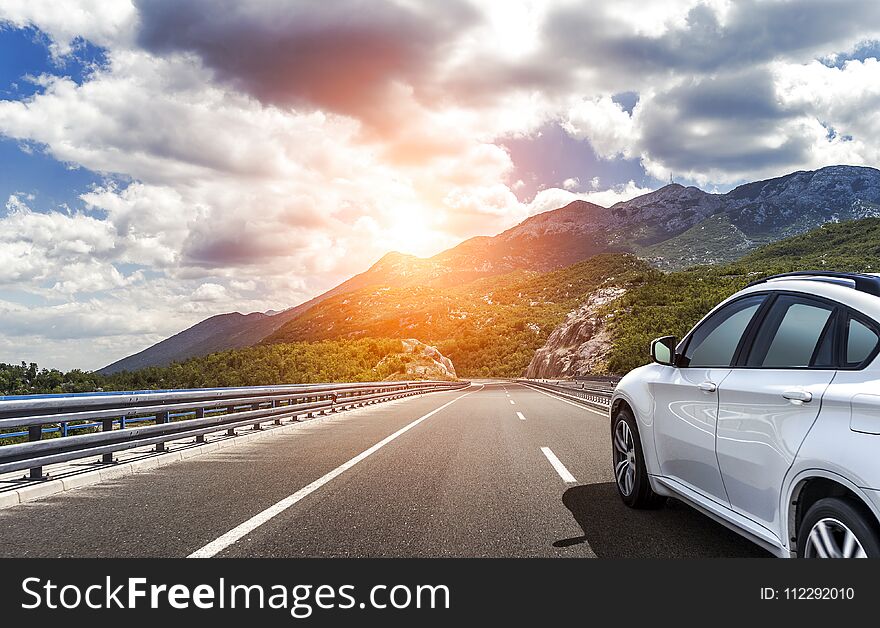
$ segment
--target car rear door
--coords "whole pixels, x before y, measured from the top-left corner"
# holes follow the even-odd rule
[[[759,325],[751,333],[734,367],[718,388],[719,400],[717,435],[717,456],[722,478],[732,509],[764,526],[778,536],[780,528],[779,500],[782,482],[804,438],[818,415],[823,394],[835,375],[840,308],[833,303],[801,294],[781,293],[773,296]]]
[[[701,322],[683,341],[681,364],[676,367],[667,367],[660,376],[650,384],[655,401],[654,430],[655,447],[662,475],[675,480],[696,491],[724,505],[729,505],[719,470],[715,449],[715,437],[718,406],[718,387],[730,373],[731,365],[745,332],[766,299],[766,294],[748,295],[724,305]]]

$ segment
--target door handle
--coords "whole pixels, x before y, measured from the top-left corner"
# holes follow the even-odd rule
[[[715,392],[718,386],[714,382],[706,381],[698,384],[698,388],[702,391],[707,392]]]
[[[782,396],[786,399],[793,401],[803,402],[804,403],[812,401],[812,393],[807,391],[799,390],[790,390],[782,393]]]

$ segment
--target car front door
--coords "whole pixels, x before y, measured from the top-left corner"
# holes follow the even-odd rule
[[[823,394],[835,375],[838,307],[831,303],[803,295],[784,293],[774,296],[760,325],[748,339],[749,347],[741,351],[738,363],[719,386],[719,404],[717,438],[717,454],[722,477],[732,509],[766,527],[778,537],[781,529],[779,507],[781,486],[799,448],[818,414]]]
[[[659,378],[651,384],[655,402],[655,446],[662,475],[674,480],[724,505],[729,505],[718,465],[715,448],[718,396],[717,390],[728,375],[742,337],[766,298],[764,294],[747,296],[724,305],[699,324],[684,341],[679,367],[667,367]]]

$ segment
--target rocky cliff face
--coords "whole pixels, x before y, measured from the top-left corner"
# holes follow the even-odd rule
[[[445,356],[435,347],[414,339],[401,340],[403,347],[403,353],[411,358],[406,364],[406,370],[404,374],[406,378],[429,379],[458,379],[451,359]]]
[[[610,346],[611,340],[605,326],[605,320],[597,313],[601,307],[623,295],[625,290],[619,287],[606,287],[593,292],[585,303],[567,315],[566,320],[550,334],[544,346],[536,352],[524,375],[529,378],[564,378],[594,374],[601,371],[600,366]]]

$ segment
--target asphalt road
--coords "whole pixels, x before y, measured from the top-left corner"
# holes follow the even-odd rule
[[[767,556],[765,552],[676,500],[660,511],[633,511],[622,505],[614,489],[610,467],[610,438],[607,418],[597,412],[517,384],[489,383],[461,391],[435,393],[363,408],[302,424],[298,429],[181,461],[158,469],[72,491],[0,511],[0,556],[57,557],[126,557],[187,556],[200,550],[216,556],[267,557],[688,557]],[[351,466],[350,461],[371,447],[374,451]]]

